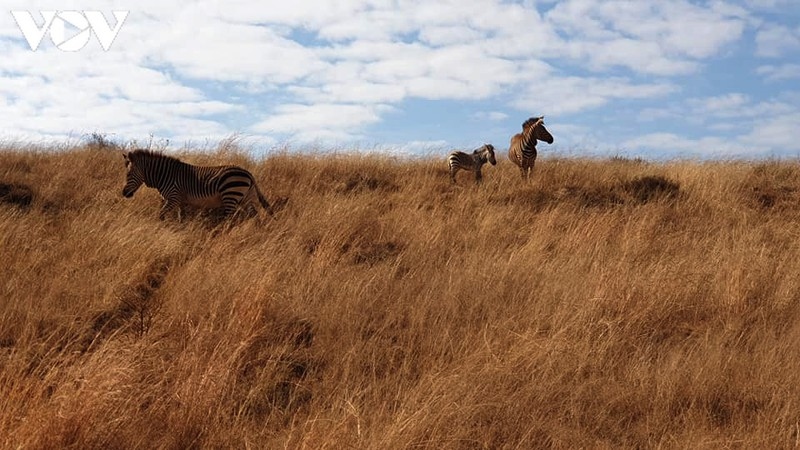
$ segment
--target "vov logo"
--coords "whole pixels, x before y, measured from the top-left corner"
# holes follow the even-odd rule
[[[61,51],[74,52],[80,50],[86,46],[94,32],[100,44],[105,51],[109,50],[130,11],[111,11],[116,20],[115,27],[111,27],[101,11],[77,11],[73,10],[61,11],[49,10],[39,11],[43,20],[43,25],[38,25],[31,12],[17,10],[11,12],[32,51],[36,51],[41,43],[44,36],[48,31],[53,44]]]

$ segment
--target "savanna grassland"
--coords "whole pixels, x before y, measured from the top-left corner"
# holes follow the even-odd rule
[[[505,159],[484,168],[484,184],[476,187],[470,174],[462,172],[452,187],[443,158],[417,160],[352,154],[315,156],[285,152],[254,159],[234,149],[179,154],[194,164],[236,163],[249,168],[278,212],[232,224],[206,212],[158,220],[158,192],[143,187],[131,200],[121,198],[125,167],[118,151],[84,146],[53,151],[16,146],[0,152],[0,448],[182,449],[187,448],[791,448],[800,441],[800,165],[796,161],[651,163],[624,159],[539,159],[532,182],[522,183],[516,168]]]

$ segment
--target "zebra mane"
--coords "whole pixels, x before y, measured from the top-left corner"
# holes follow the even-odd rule
[[[484,145],[478,148],[473,151],[473,154],[478,154],[488,150],[493,151],[494,151],[494,147],[490,144],[484,144]]]
[[[134,159],[138,159],[142,157],[154,159],[181,162],[179,159],[165,154],[161,152],[144,149],[135,149],[128,153],[128,157]]]
[[[525,130],[529,127],[538,125],[540,121],[543,121],[543,117],[532,117],[528,119],[522,124],[523,131],[524,130]]]

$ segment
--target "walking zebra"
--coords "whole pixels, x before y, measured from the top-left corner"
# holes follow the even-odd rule
[[[187,205],[203,208],[216,208],[223,207],[226,216],[231,216],[241,207],[254,212],[256,201],[272,215],[272,208],[259,190],[251,173],[241,167],[233,166],[196,166],[183,162],[176,158],[147,150],[139,149],[124,153],[127,170],[126,183],[121,194],[127,198],[131,198],[142,184],[157,189],[165,201],[158,216],[162,221],[168,213],[177,206]]]
[[[496,161],[494,151],[494,147],[490,144],[486,144],[475,150],[470,154],[459,151],[454,151],[449,154],[448,159],[449,170],[452,183],[456,183],[455,174],[461,169],[475,172],[476,183],[480,183],[482,179],[481,168],[487,161],[496,166]]]
[[[537,154],[536,147],[537,139],[552,144],[554,140],[553,137],[544,126],[544,116],[540,117],[532,117],[528,119],[522,124],[523,132],[514,135],[511,139],[509,151],[508,155],[510,160],[520,167],[522,178],[527,179],[534,166]]]

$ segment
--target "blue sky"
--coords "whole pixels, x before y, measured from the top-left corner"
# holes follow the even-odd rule
[[[690,1],[684,0],[641,1],[339,0],[260,1],[126,2],[96,1],[25,2],[12,0],[0,14],[0,139],[4,141],[78,141],[94,131],[121,141],[167,140],[178,149],[186,143],[217,142],[236,133],[246,147],[258,152],[274,149],[356,149],[403,154],[444,153],[453,148],[470,149],[488,142],[503,150],[527,117],[543,115],[556,143],[539,145],[544,155],[641,156],[649,159],[799,157],[800,153],[800,7],[795,0]],[[37,51],[32,51],[12,11],[28,11],[41,27],[45,11],[101,11],[113,27],[112,10],[129,11],[110,48],[104,51],[96,35],[76,51],[64,51],[58,34],[46,33]],[[78,34],[84,28],[66,26],[65,39]],[[71,16],[59,13],[53,23],[68,23]]]

